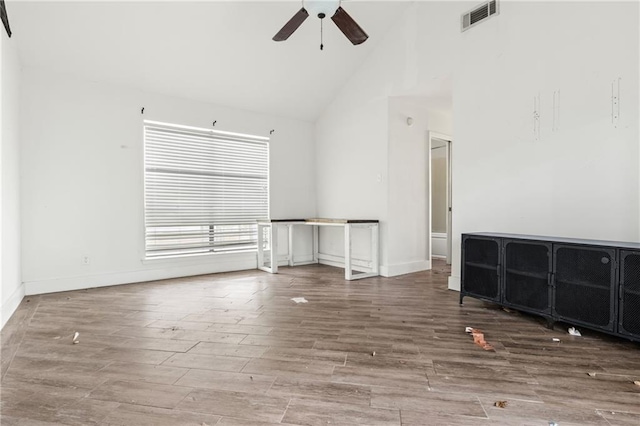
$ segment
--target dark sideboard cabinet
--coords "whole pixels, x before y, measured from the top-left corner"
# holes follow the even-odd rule
[[[549,322],[560,321],[640,341],[640,243],[617,242],[495,233],[471,233],[462,235],[461,289],[460,304],[468,296],[500,304],[507,307],[545,317]]]

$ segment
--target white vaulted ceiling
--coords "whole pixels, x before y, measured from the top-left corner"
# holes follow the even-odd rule
[[[138,88],[143,90],[255,111],[314,121],[410,3],[401,1],[343,1],[343,7],[369,33],[370,39],[360,46],[353,46],[329,19],[324,22],[324,51],[320,51],[320,21],[311,17],[286,41],[277,43],[270,39],[302,5],[300,1],[128,2],[46,2],[10,2],[7,8],[23,66],[70,74],[87,79]]]

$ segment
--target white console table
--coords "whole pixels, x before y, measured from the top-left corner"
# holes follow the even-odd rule
[[[278,226],[286,226],[288,233],[289,259],[288,266],[317,263],[329,257],[319,252],[319,226],[343,227],[345,251],[344,258],[345,280],[353,280],[371,277],[379,275],[379,257],[378,253],[379,225],[377,220],[324,219],[314,218],[312,219],[305,219],[261,220],[257,222],[258,228],[258,269],[271,273],[278,273]],[[295,262],[293,254],[294,231],[297,226],[313,226],[313,261]],[[371,260],[358,260],[356,266],[352,257],[352,232],[353,228],[365,228],[371,231]],[[264,229],[269,229],[270,236],[269,241],[270,261],[269,266],[265,266],[264,245]],[[360,272],[354,274],[354,270]]]

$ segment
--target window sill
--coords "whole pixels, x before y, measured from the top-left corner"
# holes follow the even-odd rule
[[[248,249],[246,250],[241,250],[229,252],[200,253],[196,254],[191,254],[175,255],[159,257],[145,258],[141,259],[141,263],[146,264],[152,264],[164,262],[174,262],[184,260],[189,260],[193,262],[208,258],[213,258],[225,256],[242,255],[249,253],[257,253],[257,249]]]

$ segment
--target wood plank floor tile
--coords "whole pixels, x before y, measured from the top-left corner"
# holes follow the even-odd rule
[[[421,411],[401,410],[400,413],[402,422],[402,426],[478,426],[493,426],[497,424],[494,421],[488,418],[472,417],[463,416],[455,414],[446,414],[430,413],[427,415]],[[538,426],[545,426],[549,423],[544,423]]]
[[[285,347],[294,348],[313,348],[316,340],[312,338],[289,338],[277,336],[266,335],[249,335],[239,343],[242,345],[263,346]]]
[[[337,383],[346,383],[359,385],[372,386],[401,387],[424,389],[428,389],[429,383],[425,372],[423,369],[407,372],[403,372],[393,369],[384,369],[361,367],[335,367],[330,381]]]
[[[250,361],[242,370],[243,373],[254,373],[272,375],[301,379],[324,380],[329,381],[333,372],[334,366],[307,361],[290,361],[259,358]]]
[[[163,363],[164,366],[193,368],[205,370],[211,370],[233,372],[240,372],[243,368],[252,358],[233,357],[193,353],[189,352],[190,353],[177,353]]]
[[[110,361],[147,364],[158,365],[171,357],[175,353],[171,352],[142,349],[134,349],[123,347],[107,347],[91,356],[97,359],[102,359]]]
[[[167,328],[137,327],[125,327],[113,333],[115,336],[153,338],[158,339],[183,340],[199,342],[200,341],[219,343],[237,344],[247,336],[243,334],[222,333],[194,330]]]
[[[164,384],[172,384],[187,373],[188,369],[162,365],[155,365],[141,364],[122,362],[113,362],[100,370],[101,375],[112,381],[115,380],[140,381],[151,383]]]
[[[395,409],[383,409],[319,401],[314,399],[293,398],[289,405],[282,421],[298,425],[318,426],[331,424],[340,426],[365,425],[388,425],[399,426],[401,423],[399,410]]]
[[[225,356],[233,356],[255,358],[262,356],[269,348],[264,346],[236,345],[221,343],[200,342],[188,351],[190,353],[194,353]]]
[[[192,390],[192,388],[142,382],[128,381],[109,380],[89,393],[88,397],[94,399],[163,408],[175,408]]]
[[[117,408],[120,404],[116,402],[104,401],[82,398],[63,407],[57,410],[54,416],[56,423],[67,425],[81,426],[90,425],[100,425],[105,417],[112,411]]]
[[[511,400],[504,400],[508,403],[503,409],[495,406],[496,400],[491,398],[479,397],[489,417],[502,424],[543,424],[554,421],[560,424],[607,425],[606,419],[594,410],[583,410],[570,403],[566,404],[560,404],[553,402],[546,402],[538,403],[529,401]]]
[[[613,411],[597,410],[600,415],[608,421],[611,426],[637,426],[640,422],[640,413],[617,412]]]
[[[272,385],[277,376],[270,376],[257,374],[225,372],[206,370],[191,369],[181,378],[174,385],[225,391],[255,393],[265,393]]]
[[[293,348],[271,347],[264,352],[261,356],[261,358],[276,360],[293,361],[309,361],[317,364],[320,363],[330,365],[335,365],[344,366],[347,358],[347,353],[336,351],[328,351],[313,349]]]
[[[249,420],[230,417],[222,417],[216,425],[217,426],[277,426],[275,425],[284,426],[294,426],[294,425],[278,422],[271,422],[253,421]]]
[[[4,426],[50,426],[57,425],[60,423],[45,421],[40,421],[32,419],[21,417],[14,417],[2,414],[0,414],[0,424]]]
[[[397,388],[373,387],[371,395],[371,407],[392,409],[394,408],[402,410],[417,411],[425,413],[425,417],[434,414],[441,415],[445,415],[449,413],[454,413],[468,417],[488,418],[479,399],[475,396],[466,395],[451,393],[443,393],[426,390]]]
[[[289,403],[289,398],[285,398],[255,394],[209,390],[194,390],[178,405],[178,409],[239,418],[254,421],[279,422],[281,419]]]
[[[191,426],[211,426],[216,425],[220,418],[219,416],[153,407],[129,404],[120,404],[117,408],[111,411],[102,421],[102,425],[119,426],[127,426],[131,425],[142,426],[171,426],[176,425]]]
[[[302,397],[311,398],[322,401],[333,402],[341,402],[347,404],[364,405],[368,406],[371,401],[371,387],[367,386],[355,385],[320,381],[292,379],[279,377],[273,384],[267,393],[270,395],[288,397]]]
[[[182,321],[160,320],[156,320],[145,326],[151,328],[158,328],[168,330],[176,329],[191,330],[197,330],[204,331],[208,329],[211,324],[206,322]]]

